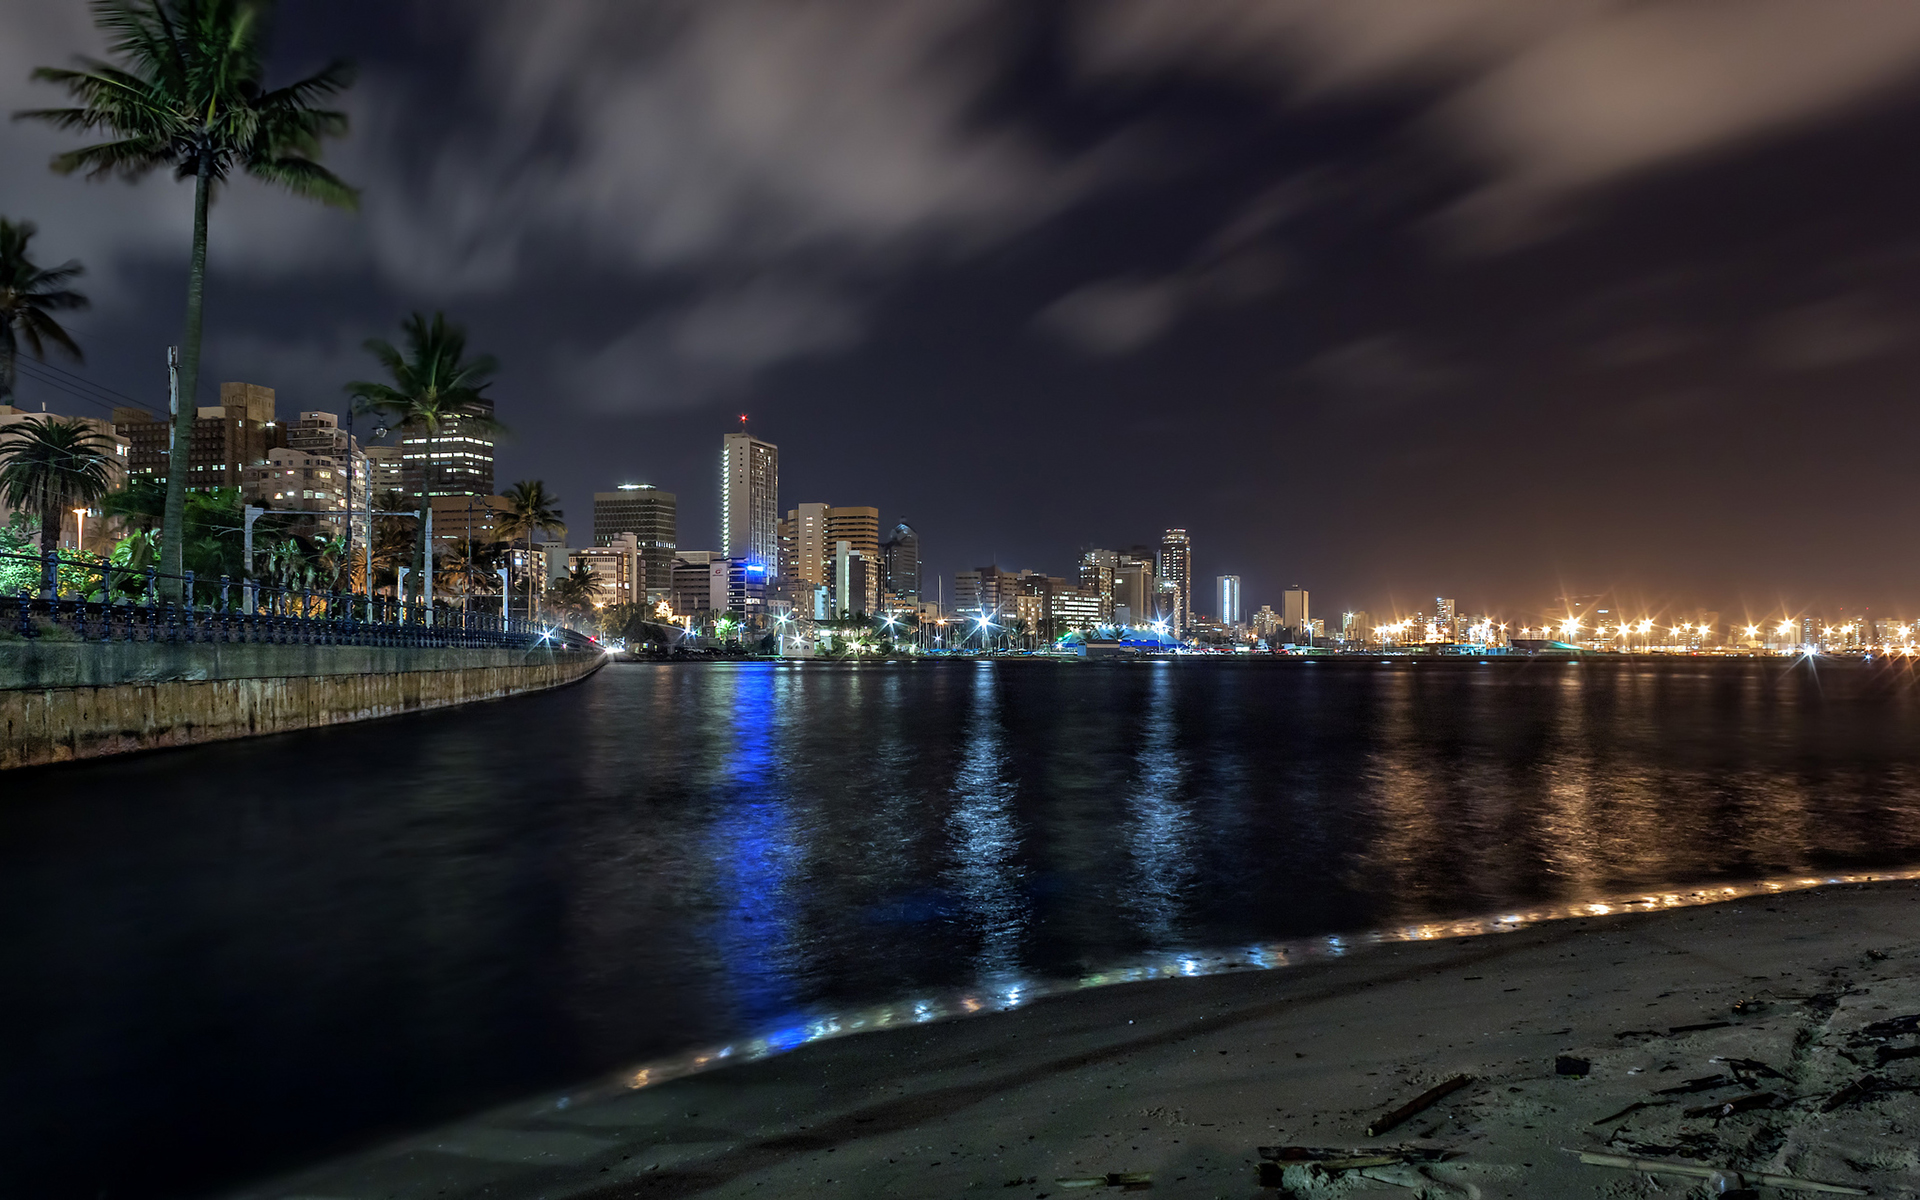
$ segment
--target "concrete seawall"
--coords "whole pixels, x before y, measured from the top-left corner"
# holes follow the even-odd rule
[[[584,679],[605,663],[605,654],[572,650],[444,649],[306,645],[90,643],[45,640],[0,645],[0,770],[371,719],[548,689]]]

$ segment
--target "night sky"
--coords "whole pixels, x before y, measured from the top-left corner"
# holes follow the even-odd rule
[[[1742,4],[1511,0],[1109,0],[1097,3],[791,0],[282,0],[273,84],[342,55],[360,63],[352,135],[326,161],[366,192],[362,213],[335,213],[240,182],[215,207],[203,397],[229,378],[275,386],[281,411],[341,407],[341,383],[373,372],[359,345],[415,309],[444,309],[501,360],[499,481],[545,478],[585,539],[592,491],[643,480],[679,493],[683,548],[716,546],[719,435],[742,413],[781,449],[782,501],[872,504],[919,527],[939,573],[987,563],[1070,574],[1079,547],[1154,541],[1167,525],[1191,530],[1204,612],[1216,573],[1241,573],[1250,608],[1304,583],[1318,611],[1428,607],[1436,592],[1522,616],[1566,593],[1618,588],[1654,609],[1700,604],[1734,615],[1821,604],[1920,614],[1912,453],[1920,291],[1920,3],[1753,0]],[[82,258],[95,310],[74,320],[90,380],[164,409],[164,353],[183,315],[191,188],[159,176],[133,187],[52,176],[44,162],[75,140],[34,124],[0,125],[0,213],[39,222],[42,261]],[[9,110],[62,102],[27,72],[97,48],[82,0],[0,0],[0,102]],[[99,413],[28,380],[23,403]]]

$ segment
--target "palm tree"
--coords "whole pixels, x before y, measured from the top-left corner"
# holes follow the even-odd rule
[[[105,131],[111,139],[58,155],[51,162],[56,173],[138,179],[161,167],[194,182],[194,224],[174,437],[169,460],[160,570],[174,576],[182,570],[186,489],[200,359],[209,206],[214,192],[236,169],[310,199],[346,209],[357,207],[358,193],[318,163],[322,139],[346,134],[346,114],[315,105],[350,86],[352,71],[342,62],[282,89],[263,87],[269,0],[93,0],[93,21],[108,36],[110,61],[81,58],[78,69],[38,68],[33,78],[64,86],[79,106],[17,113],[74,132]]]
[[[51,269],[40,268],[29,258],[28,245],[38,229],[31,221],[13,222],[0,216],[0,404],[10,404],[14,393],[17,352],[22,341],[37,360],[45,358],[45,343],[53,343],[77,361],[83,357],[78,346],[50,312],[86,309],[90,303],[85,295],[64,286],[85,271],[76,260]]]
[[[443,314],[436,313],[431,321],[417,311],[401,324],[408,350],[405,355],[383,339],[369,339],[364,345],[394,379],[392,385],[369,381],[353,381],[345,386],[360,411],[374,412],[395,423],[399,430],[424,435],[420,509],[429,508],[436,481],[445,489],[459,485],[458,479],[434,479],[433,440],[448,425],[463,432],[494,433],[501,428],[492,415],[492,402],[483,394],[499,364],[492,356],[466,358],[466,332],[462,326],[448,323]],[[431,570],[427,528],[423,519],[419,533],[421,571]]]
[[[15,509],[38,511],[41,523],[41,552],[55,550],[63,518],[71,508],[97,503],[111,489],[113,443],[83,420],[47,417],[17,422],[0,431],[0,498]]]
[[[555,587],[556,597],[561,607],[572,614],[584,616],[593,610],[606,591],[605,583],[591,567],[583,563],[572,568],[569,574]]]
[[[510,541],[525,536],[527,544],[527,613],[530,620],[533,615],[533,594],[532,541],[536,531],[556,532],[564,539],[567,531],[562,512],[557,506],[557,499],[546,492],[543,480],[518,481],[502,494],[509,506],[496,522],[496,531]]]

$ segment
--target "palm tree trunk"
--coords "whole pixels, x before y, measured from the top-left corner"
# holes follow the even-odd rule
[[[171,599],[180,600],[180,580],[174,579],[183,572],[185,500],[193,429],[197,411],[196,394],[201,345],[210,184],[208,159],[201,155],[196,176],[194,222],[184,343],[182,347],[178,409],[174,415],[166,485],[160,560],[161,592]]]

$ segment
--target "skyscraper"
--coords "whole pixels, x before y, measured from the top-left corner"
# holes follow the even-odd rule
[[[593,545],[603,547],[614,546],[623,532],[635,535],[640,563],[635,599],[663,598],[672,585],[672,565],[677,549],[677,496],[647,484],[620,484],[614,492],[594,492]]]
[[[897,602],[910,607],[917,604],[920,597],[921,561],[920,534],[903,520],[895,526],[881,548],[883,577],[882,590]]]
[[[1439,639],[1444,642],[1455,642],[1460,640],[1457,619],[1457,605],[1453,598],[1436,597],[1436,625]]]
[[[1191,622],[1192,576],[1191,545],[1186,529],[1167,529],[1161,541],[1158,573],[1161,579],[1172,584],[1171,607],[1168,620],[1175,634],[1184,634]]]
[[[857,506],[830,506],[826,511],[826,543],[835,548],[843,540],[860,556],[865,565],[862,576],[863,590],[853,606],[853,612],[877,613],[880,569],[879,511],[877,507]]]
[[[1309,592],[1297,584],[1283,593],[1282,624],[1285,629],[1297,632],[1307,627],[1311,619],[1309,609]]]
[[[721,531],[724,556],[773,567],[778,563],[778,448],[743,431],[724,434],[722,460]]]
[[[403,465],[416,491],[432,496],[488,496],[494,494],[494,435],[485,428],[494,415],[493,400],[481,397],[471,403],[469,415],[445,417],[431,436],[431,447],[425,430],[404,430],[399,443]]]
[[[1238,575],[1224,575],[1217,578],[1219,611],[1218,618],[1221,623],[1229,626],[1239,624],[1241,620],[1241,581]]]

